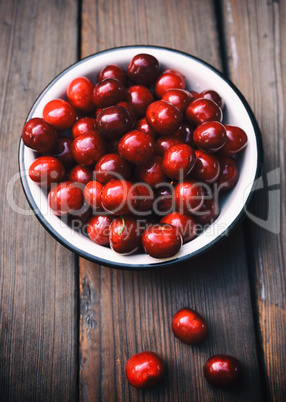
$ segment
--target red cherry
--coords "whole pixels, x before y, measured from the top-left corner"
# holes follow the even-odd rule
[[[94,131],[96,127],[96,120],[93,118],[88,117],[84,117],[77,120],[72,127],[72,135],[74,139],[80,135],[85,133],[88,131]]]
[[[221,109],[216,103],[209,99],[199,98],[190,103],[186,110],[186,117],[189,122],[199,125],[207,121],[222,121],[223,114]]]
[[[195,182],[191,180],[186,180],[186,181],[179,183],[175,186],[174,194],[176,207],[178,211],[182,213],[189,214],[200,209],[203,204],[204,198],[204,193],[203,189],[200,185]]]
[[[92,171],[87,167],[86,167],[78,165],[74,167],[73,167],[70,172],[69,175],[69,180],[75,182],[85,185],[92,180]]]
[[[146,118],[147,122],[155,131],[161,135],[166,135],[174,133],[178,129],[182,122],[183,116],[179,109],[175,106],[169,102],[162,100],[151,103],[148,107],[146,113]]]
[[[113,220],[110,226],[109,239],[111,248],[118,253],[128,255],[133,253],[137,251],[141,243],[141,238],[138,224],[136,219],[132,217],[126,216],[122,216]]]
[[[78,110],[88,113],[95,109],[93,102],[92,96],[94,85],[87,77],[78,77],[73,80],[69,85],[67,91],[67,96],[70,103]]]
[[[109,231],[113,218],[107,215],[99,215],[92,217],[88,224],[87,229],[87,233],[89,237],[92,241],[96,243],[104,246],[108,246],[109,244]]]
[[[148,184],[139,182],[140,183],[135,183],[134,186],[136,189],[138,193],[138,201],[136,207],[136,211],[142,215],[146,215],[147,213],[151,213],[154,200],[154,193],[152,189]]]
[[[131,103],[123,101],[118,103],[115,105],[123,107],[129,112],[131,119],[132,122],[131,127],[132,128],[136,125],[137,119],[135,112]]]
[[[137,86],[132,86],[128,88],[127,93],[127,101],[132,104],[135,114],[138,117],[136,118],[140,118],[144,117],[146,112],[147,108],[154,100],[153,96],[149,89],[142,85],[135,85]]]
[[[201,98],[209,99],[213,101],[222,109],[223,109],[224,105],[223,99],[221,97],[216,91],[212,90],[206,90],[197,95]]]
[[[126,95],[126,90],[125,86],[121,82],[116,79],[112,78],[107,78],[100,82],[95,85],[93,92],[93,101],[95,106],[100,108],[104,108],[115,105],[117,102],[123,101]]]
[[[93,207],[94,210],[98,211],[102,210],[101,205],[101,192],[103,187],[102,184],[97,181],[89,181],[86,185],[84,189],[84,196],[85,200],[89,205]]]
[[[99,73],[97,77],[97,81],[100,82],[106,79],[111,78],[116,79],[121,82],[125,85],[127,80],[125,71],[124,70],[121,66],[117,65],[113,64],[115,65],[108,65],[102,69]]]
[[[48,197],[48,202],[50,207],[56,215],[65,215],[65,214],[80,210],[83,204],[83,194],[81,189],[78,184],[70,181],[64,181],[54,186],[50,191]]]
[[[175,313],[172,320],[172,329],[175,336],[183,342],[192,345],[200,343],[206,338],[208,330],[207,324],[203,317],[195,311],[187,308],[183,308]]]
[[[100,158],[96,164],[94,171],[96,180],[103,184],[105,184],[112,179],[126,179],[130,178],[131,174],[131,165],[117,154],[106,154]]]
[[[151,136],[141,131],[137,130],[133,130],[124,135],[120,140],[118,147],[118,152],[120,156],[124,159],[137,165],[141,165],[146,163],[154,156],[155,145],[154,141]]]
[[[241,381],[242,375],[242,366],[238,359],[232,356],[224,354],[219,354],[213,356],[208,359],[204,366],[204,375],[207,381],[212,385],[216,387],[232,387],[237,385]]]
[[[72,151],[74,158],[77,162],[79,164],[83,166],[87,166],[95,164],[105,153],[106,149],[106,146],[99,134],[94,131],[89,131],[73,140],[72,147]]]
[[[195,150],[196,160],[195,165],[193,169],[192,174],[197,180],[202,181],[208,183],[212,183],[216,181],[218,179],[220,171],[220,165],[218,160],[215,156],[211,155],[208,154],[199,150]]]
[[[170,135],[166,136],[162,136],[156,141],[155,146],[155,152],[158,156],[159,155],[163,156],[164,154],[171,146],[179,144],[184,144],[183,140],[182,140],[177,136],[173,135]]]
[[[196,157],[195,156],[195,151],[189,146],[185,144],[178,144],[170,147],[164,154],[162,167],[163,171],[166,175],[172,179],[176,180],[181,179],[187,177],[193,168],[195,164]]]
[[[71,104],[66,101],[62,99],[56,99],[51,101],[46,104],[43,110],[43,116],[46,121],[54,126],[58,130],[65,130],[71,128],[74,123],[76,119],[76,112],[74,108]]]
[[[194,238],[195,238],[197,233],[196,224],[194,220],[191,216],[182,214],[178,212],[173,212],[163,217],[160,221],[160,223],[166,223],[171,225],[177,228],[180,232],[183,238],[183,243],[186,243],[190,241]]]
[[[193,134],[193,138],[196,145],[201,149],[209,153],[215,153],[219,151],[224,145],[226,141],[227,136],[226,135],[226,130],[223,124],[219,122],[215,121],[211,121],[203,123],[196,128]]]
[[[134,84],[138,84],[148,86],[152,85],[155,81],[158,75],[159,71],[159,63],[157,59],[153,56],[149,54],[138,54],[132,59],[127,68],[128,77]]]
[[[158,136],[156,132],[151,128],[147,122],[146,117],[141,118],[143,119],[138,120],[136,125],[135,128],[136,129],[145,132],[145,133],[150,135],[154,140],[156,140]]]
[[[76,162],[73,156],[72,151],[72,144],[73,140],[68,137],[62,136],[58,138],[58,139],[56,147],[53,151],[52,155],[58,159],[66,168],[68,168],[76,164]]]
[[[226,141],[224,145],[220,150],[220,153],[225,156],[230,156],[235,154],[239,152],[246,147],[248,139],[246,134],[245,131],[238,127],[229,125],[225,125],[226,133]]]
[[[195,91],[190,91],[191,95],[193,96],[194,100],[201,98],[200,93],[199,93]]]
[[[167,69],[165,69],[162,73],[162,75],[170,73],[177,75],[181,79],[185,86],[186,78],[182,73],[177,70],[169,68]]]
[[[57,137],[58,139],[57,133],[54,127],[43,119],[41,118],[32,118],[24,125],[22,133],[22,139],[25,145],[30,148],[40,153],[46,153],[52,151],[55,147],[57,143]]]
[[[167,90],[176,88],[181,89],[185,89],[185,79],[182,78],[182,75],[178,75],[177,73],[171,72],[164,72],[158,79],[155,84],[155,90],[156,96],[161,99],[163,95]]]
[[[163,379],[165,370],[164,365],[162,360],[156,353],[149,351],[145,351],[134,355],[127,361],[126,368],[126,376],[128,381],[133,387],[141,389],[152,387],[156,385]]]
[[[160,185],[160,187],[156,188],[155,195],[156,193],[156,198],[153,205],[153,209],[156,214],[160,216],[162,216],[162,214],[166,215],[166,213],[168,213],[172,212],[175,208],[174,203],[174,199],[173,195],[174,189],[171,185]]]
[[[184,113],[187,107],[191,102],[193,98],[192,94],[188,91],[181,89],[176,88],[174,89],[170,89],[165,92],[162,97],[162,100],[164,100],[168,101],[174,105],[183,113]]]
[[[100,134],[105,138],[109,140],[115,140],[121,138],[126,132],[130,131],[133,123],[130,114],[127,109],[121,106],[111,106],[104,109],[99,113],[96,119],[97,128]]]
[[[151,256],[155,258],[166,258],[171,257],[178,253],[181,247],[182,243],[182,237],[179,231],[174,226],[165,223],[152,225],[145,229],[142,236],[142,242],[145,252]]]
[[[127,214],[136,210],[137,201],[138,197],[138,192],[132,183],[128,181],[124,180],[112,180],[107,183],[103,186],[101,194],[101,201],[103,209],[107,212],[112,214],[119,215]]]
[[[68,222],[72,228],[73,229],[81,232],[85,230],[87,230],[86,229],[85,225],[89,222],[92,216],[92,211],[91,207],[87,204],[83,202],[83,206],[77,211],[69,211],[71,212],[67,215],[68,217]]]
[[[195,144],[193,138],[193,133],[196,127],[195,125],[190,123],[186,121],[183,121],[179,128],[175,131],[174,135],[181,139],[183,142],[190,146],[194,148],[195,146]]]
[[[219,208],[218,204],[211,199],[205,199],[203,203],[203,204],[199,210],[193,213],[193,216],[196,222],[201,224],[204,225],[212,223],[218,216],[219,214]]]
[[[61,162],[55,158],[50,156],[43,156],[36,159],[31,165],[29,169],[29,177],[35,182],[39,184],[44,187],[48,187],[52,184],[60,182],[65,179],[65,169]]]
[[[235,186],[238,180],[239,175],[236,162],[232,157],[222,156],[219,157],[220,169],[220,174],[217,181],[217,184],[219,191],[225,191],[229,190]]]
[[[135,172],[135,176],[141,180],[145,182],[152,187],[155,187],[156,185],[166,181],[166,177],[162,169],[162,157],[155,155],[149,162],[143,165],[137,166]]]

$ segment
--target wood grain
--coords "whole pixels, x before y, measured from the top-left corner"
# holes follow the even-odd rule
[[[75,400],[77,384],[77,269],[74,255],[61,246],[47,233],[30,211],[19,181],[14,186],[14,200],[17,206],[29,212],[27,216],[12,210],[6,198],[6,190],[9,181],[18,170],[18,146],[23,124],[30,107],[40,92],[55,75],[76,60],[77,48],[77,1],[25,1],[10,0],[0,2],[0,42],[1,46],[0,69],[0,128],[1,132],[0,153],[1,208],[0,221],[0,365],[0,401],[18,401]]]
[[[214,401],[261,401],[261,396],[246,257],[242,229],[241,227],[212,251],[180,267],[154,272],[124,272],[101,267],[80,258],[80,400],[123,401]],[[173,47],[194,54],[221,69],[221,64],[215,11],[212,1],[131,1],[99,1],[82,0],[82,57],[103,49],[127,44],[147,44]],[[158,387],[148,391],[138,391],[129,386],[125,378],[125,363],[132,354],[150,349],[163,356],[167,366],[166,380]],[[203,377],[202,369],[205,361],[210,355],[219,352],[231,353],[241,359],[245,372],[245,378],[242,386],[239,390],[223,392],[208,385]],[[190,306],[206,317],[210,327],[209,339],[202,345],[195,347],[184,345],[174,338],[170,329],[171,315],[184,306]],[[207,34],[201,34],[205,26]]]
[[[261,343],[261,358],[266,376],[266,391],[269,398],[274,401],[281,401],[286,400],[286,385],[285,380],[286,358],[286,301],[285,242],[286,238],[285,225],[286,210],[285,203],[285,106],[286,88],[285,84],[286,68],[286,30],[285,26],[286,12],[286,6],[285,1],[242,1],[224,0],[224,18],[231,77],[245,95],[254,111],[262,132],[265,152],[265,174],[268,178],[268,188],[265,180],[266,189],[259,194],[252,212],[256,216],[265,220],[269,219],[267,227],[273,231],[264,229],[249,221],[246,229],[249,234],[248,239],[248,250],[250,263],[252,283],[255,294],[258,336]],[[280,172],[269,173],[280,167]]]

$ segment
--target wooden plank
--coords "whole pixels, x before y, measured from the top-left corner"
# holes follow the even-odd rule
[[[231,236],[210,252],[180,267],[154,272],[124,272],[102,267],[80,259],[80,400],[123,401],[201,401],[242,401],[261,401],[261,396],[247,267],[242,229],[238,228]],[[129,44],[149,44],[175,47],[193,54],[221,68],[215,12],[212,1],[135,1],[113,1],[109,2],[82,0],[82,57],[102,49]],[[148,349],[154,350],[163,357],[167,365],[167,377],[160,386],[148,391],[139,391],[129,386],[125,377],[125,363],[132,354]],[[224,391],[210,387],[203,378],[202,367],[209,355],[220,352],[230,353],[237,356],[243,362],[245,377],[242,387],[234,391]],[[189,306],[198,310],[209,322],[210,332],[207,342],[197,347],[185,346],[173,337],[170,328],[171,315],[184,306]],[[203,27],[207,27],[207,35],[201,35]]]
[[[18,170],[18,145],[23,124],[30,107],[40,92],[55,75],[77,59],[77,4],[75,0],[61,2],[55,1],[25,1],[10,0],[0,2],[0,39],[1,47],[0,70],[0,128],[1,132],[0,153],[0,178],[2,187],[0,203],[1,207],[0,222],[0,247],[1,251],[0,264],[0,401],[17,401],[76,400],[77,372],[77,266],[75,256],[57,243],[38,222],[32,213],[25,215],[20,214],[11,209],[6,199],[6,190],[9,181]],[[14,200],[17,206],[31,213],[18,179],[14,187]]]
[[[253,285],[257,316],[258,335],[261,342],[261,359],[263,363],[268,395],[271,400],[281,401],[286,399],[285,369],[286,365],[286,347],[285,343],[286,331],[286,306],[285,241],[285,217],[286,213],[285,200],[285,103],[286,89],[284,79],[286,72],[286,29],[285,25],[286,13],[286,6],[285,1],[240,1],[224,0],[225,29],[226,35],[231,77],[245,95],[254,111],[262,132],[265,152],[265,172],[268,176],[269,190],[265,182],[266,189],[258,197],[252,212],[255,216],[265,219],[270,218],[267,227],[273,231],[263,229],[257,224],[248,222],[247,230],[251,233],[248,250],[251,263]],[[280,167],[280,173],[272,173],[271,179],[271,172]],[[269,203],[272,192],[274,203]],[[273,191],[281,189],[275,195]],[[269,205],[269,215],[267,209]]]

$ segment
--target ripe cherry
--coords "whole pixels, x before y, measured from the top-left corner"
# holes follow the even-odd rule
[[[225,156],[230,156],[235,154],[239,152],[246,147],[248,139],[246,134],[245,131],[238,127],[229,125],[225,125],[226,133],[226,141],[224,145],[220,150],[220,153]]]
[[[138,120],[136,125],[135,128],[136,129],[144,132],[147,134],[148,134],[155,140],[157,139],[158,135],[155,131],[155,130],[151,128],[147,122],[146,117],[141,118],[143,119]]]
[[[149,162],[143,165],[137,166],[135,172],[135,176],[141,180],[145,182],[152,187],[155,187],[156,185],[166,181],[166,177],[162,169],[162,157],[160,156],[155,155]]]
[[[183,342],[185,343],[194,345],[203,342],[207,335],[208,329],[207,323],[201,315],[195,311],[191,309],[187,308],[183,308],[175,313],[172,320],[172,329],[175,336]]]
[[[50,156],[42,156],[34,160],[29,169],[29,177],[35,182],[39,184],[44,187],[47,187],[54,183],[58,183],[65,179],[65,169],[61,162],[55,158]]]
[[[73,142],[72,138],[66,137],[67,136],[62,136],[58,138],[56,147],[54,149],[52,153],[52,155],[58,159],[66,168],[70,168],[72,166],[76,164],[76,162],[73,156],[72,151],[72,142]]]
[[[144,216],[151,213],[154,200],[155,197],[153,189],[147,184],[143,182],[138,182],[140,183],[135,183],[134,186],[136,189],[138,193],[138,201],[136,205],[136,211],[140,214]]]
[[[55,147],[57,143],[58,136],[56,131],[54,127],[43,119],[35,117],[29,120],[24,126],[22,132],[22,139],[25,145],[30,148],[40,153],[46,153],[52,151]]]
[[[196,127],[195,125],[190,123],[186,121],[183,121],[179,128],[174,132],[174,135],[181,139],[183,142],[190,146],[194,148],[196,146],[193,139],[193,133]]]
[[[112,179],[107,183],[103,186],[101,194],[101,203],[104,210],[109,213],[116,215],[120,215],[127,214],[136,210],[137,201],[138,197],[138,191],[131,182],[124,180],[116,180]]]
[[[70,172],[69,175],[69,180],[75,182],[85,185],[92,180],[92,171],[87,167],[86,167],[78,165],[74,167],[73,167]]]
[[[212,223],[218,216],[219,214],[219,207],[217,203],[214,200],[210,199],[204,199],[204,200],[203,204],[199,210],[194,212],[193,215],[194,218],[197,223],[204,225]]]
[[[124,159],[137,165],[145,164],[153,157],[155,149],[155,145],[154,141],[151,136],[141,131],[137,130],[133,130],[124,135],[119,141],[118,150],[119,155]]]
[[[183,116],[180,110],[175,106],[169,102],[162,100],[154,102],[148,106],[146,113],[146,118],[147,122],[158,134],[162,135],[166,135],[174,133],[178,129],[182,122]]]
[[[185,114],[187,119],[191,123],[193,123],[198,125],[208,121],[222,121],[223,114],[221,109],[216,103],[209,99],[199,98],[190,103],[186,110]]]
[[[163,94],[162,99],[168,101],[174,105],[183,113],[184,113],[187,107],[191,102],[193,99],[193,97],[190,92],[182,89],[174,88],[176,89],[169,89]]]
[[[126,95],[126,89],[124,85],[119,80],[112,78],[107,78],[100,82],[95,85],[93,92],[93,101],[95,106],[100,108],[104,108],[112,106],[121,101],[123,101]]]
[[[84,117],[79,119],[73,124],[72,129],[72,134],[73,138],[75,138],[82,134],[86,133],[88,131],[94,131],[96,128],[96,120],[93,118],[88,117]]]
[[[156,385],[163,379],[165,370],[163,361],[156,353],[149,351],[145,351],[134,355],[127,361],[126,368],[126,376],[128,381],[133,387],[141,389],[145,389]]]
[[[132,254],[138,250],[141,244],[141,239],[138,222],[136,218],[128,216],[122,216],[113,220],[110,226],[109,239],[111,248],[118,253],[127,255]]]
[[[164,223],[160,224],[156,224],[152,225],[145,229],[142,236],[142,242],[145,252],[151,256],[155,258],[166,258],[174,256],[180,250],[182,243],[182,238],[181,234],[178,229],[171,225]]]
[[[157,59],[153,56],[149,54],[137,54],[131,61],[127,67],[127,72],[129,80],[135,84],[148,86],[152,85],[158,77],[159,69],[159,63]]]
[[[226,142],[227,137],[226,132],[224,125],[219,122],[215,121],[210,121],[201,124],[196,128],[193,134],[193,139],[197,147],[201,148],[200,149],[209,153],[215,153],[219,151],[223,147]]]
[[[79,136],[73,140],[72,147],[72,151],[74,158],[77,162],[79,164],[83,166],[87,166],[95,164],[105,153],[106,149],[106,145],[100,135],[94,131],[89,131]]]
[[[216,91],[212,90],[205,90],[198,95],[201,98],[209,99],[213,101],[222,109],[223,109],[224,105],[223,99],[221,97]]]
[[[213,183],[218,179],[220,171],[220,165],[218,159],[214,156],[199,150],[196,150],[195,153],[196,158],[195,165],[193,169],[192,174],[198,181],[202,181],[208,183]]]
[[[130,178],[131,174],[131,165],[117,154],[106,154],[100,158],[96,164],[94,171],[96,180],[103,184],[105,184],[112,179],[126,179]]]
[[[136,117],[140,119],[144,117],[146,113],[147,108],[154,100],[153,96],[150,90],[144,86],[142,85],[136,85],[128,88],[126,97],[128,102],[130,102],[134,110]]]
[[[167,182],[166,185],[161,185],[156,188],[155,193],[156,197],[153,205],[153,209],[155,213],[159,216],[165,216],[167,212],[167,214],[172,212],[175,208],[174,199],[173,195],[174,189],[172,185],[167,185]]]
[[[190,241],[194,238],[196,237],[197,232],[196,225],[195,221],[191,216],[182,214],[178,212],[171,212],[160,220],[160,223],[166,223],[171,225],[177,228],[180,232],[183,238],[183,243],[186,243]]]
[[[99,73],[97,77],[97,81],[100,82],[104,80],[104,79],[111,78],[116,79],[121,82],[125,85],[127,80],[126,74],[124,70],[121,66],[117,65],[113,64],[115,65],[108,65],[102,69]]]
[[[80,210],[83,204],[83,194],[81,189],[78,184],[70,181],[63,181],[54,186],[50,191],[48,197],[48,202],[50,207],[56,215],[60,216],[69,213]]]
[[[111,106],[104,109],[97,115],[96,120],[97,129],[102,136],[103,137],[109,140],[115,140],[120,138],[127,132],[131,129],[133,122],[131,118],[130,114],[126,108],[121,106],[115,105],[117,106]]]
[[[158,98],[162,98],[162,97],[167,90],[176,88],[179,89],[185,89],[185,79],[182,78],[182,75],[178,75],[177,73],[170,71],[171,72],[166,72],[161,75],[158,79],[155,84],[155,93]]]
[[[51,101],[46,104],[43,110],[43,116],[46,121],[54,126],[58,130],[65,130],[71,128],[74,123],[76,119],[76,112],[74,108],[71,104],[66,101],[62,99],[56,99]]]
[[[199,184],[189,179],[179,183],[175,186],[174,195],[176,207],[179,212],[187,214],[191,214],[195,211],[199,210],[203,204],[204,198],[204,192],[202,187]]]
[[[172,146],[164,153],[162,167],[164,173],[170,178],[176,180],[181,179],[187,177],[193,168],[195,164],[196,157],[195,156],[195,151],[189,146],[185,144],[178,144]]]
[[[217,184],[219,191],[227,191],[234,187],[236,184],[238,180],[239,175],[237,165],[235,160],[231,157],[224,156],[220,156],[219,158],[220,168],[220,174],[217,180]]]
[[[83,112],[88,113],[94,110],[95,108],[93,101],[92,95],[94,87],[94,84],[86,77],[78,77],[73,80],[69,85],[67,91],[67,96],[70,103],[78,110]]]
[[[184,144],[184,141],[179,138],[178,136],[173,135],[170,135],[166,136],[162,136],[156,141],[155,146],[155,152],[158,156],[159,155],[163,156],[164,154],[171,146],[179,144]]]
[[[204,375],[207,381],[212,385],[216,387],[232,387],[237,385],[241,381],[242,375],[242,366],[238,359],[232,356],[225,354],[219,354],[211,357],[207,360],[204,366]]]
[[[102,184],[97,181],[89,181],[86,185],[84,189],[84,198],[88,205],[92,206],[95,211],[99,211],[102,210],[101,203],[101,193],[103,186]]]
[[[131,103],[130,102],[123,101],[119,102],[115,105],[123,107],[129,112],[132,123],[131,125],[131,129],[135,126],[137,122],[137,118],[135,112]]]
[[[107,215],[97,215],[93,217],[92,217],[87,226],[87,233],[89,237],[92,241],[96,243],[104,246],[108,246],[109,244],[109,231],[111,223],[113,219],[111,216]]]

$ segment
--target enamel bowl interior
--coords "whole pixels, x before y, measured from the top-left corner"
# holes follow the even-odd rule
[[[36,183],[30,180],[27,174],[30,165],[36,157],[35,152],[25,146],[21,139],[19,151],[19,161],[22,184],[28,200],[37,217],[47,230],[59,241],[67,247],[84,257],[98,263],[117,268],[136,269],[164,267],[186,260],[207,250],[211,247],[230,231],[243,215],[245,206],[250,201],[253,183],[259,173],[261,156],[261,140],[259,131],[253,115],[245,100],[236,88],[211,66],[192,56],[170,49],[145,46],[117,48],[101,52],[86,58],[68,68],[54,79],[41,94],[34,104],[27,118],[42,117],[42,112],[46,103],[55,98],[66,98],[65,94],[70,81],[79,76],[87,76],[95,82],[98,72],[105,66],[111,64],[119,64],[126,68],[132,57],[139,53],[148,53],[154,55],[159,61],[162,68],[171,68],[179,70],[186,76],[187,82],[186,88],[200,92],[206,89],[212,89],[218,92],[225,101],[224,116],[224,122],[241,127],[248,134],[248,144],[239,159],[239,179],[235,188],[223,196],[220,200],[220,215],[205,231],[192,241],[182,246],[181,250],[173,257],[165,259],[155,259],[145,254],[137,254],[126,256],[116,253],[110,249],[93,243],[89,238],[73,230],[52,213],[48,205],[47,198]]]

